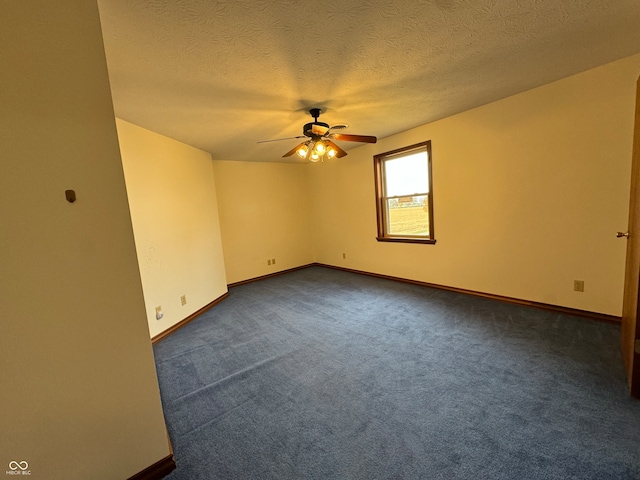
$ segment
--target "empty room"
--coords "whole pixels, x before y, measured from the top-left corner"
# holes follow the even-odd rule
[[[634,0],[572,2],[465,0],[308,2],[122,0],[0,1],[1,211],[0,459],[7,476],[55,479],[640,479],[640,331],[636,325],[640,263],[638,187],[640,180],[640,28],[640,5]]]

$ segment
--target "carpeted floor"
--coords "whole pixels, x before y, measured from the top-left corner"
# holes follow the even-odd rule
[[[178,467],[168,479],[368,479],[640,479],[640,402],[628,397],[619,351],[619,326],[430,288],[389,281],[320,267],[313,267],[230,289],[230,297],[154,347],[164,409]]]

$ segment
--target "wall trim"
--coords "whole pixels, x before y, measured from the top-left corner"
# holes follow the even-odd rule
[[[155,336],[151,339],[152,344],[154,344],[165,338],[177,330],[183,327],[187,324],[193,320],[198,316],[211,308],[225,299],[229,296],[228,290],[227,292],[213,301],[198,310],[179,322],[168,328],[159,334]]]
[[[276,272],[261,276],[248,279],[241,281],[228,284],[228,288],[230,288],[262,280],[276,276],[307,268],[312,266],[321,265],[316,262],[304,265]]]
[[[554,305],[493,294],[453,287],[415,280],[352,269],[343,267],[320,263],[315,263],[313,265],[365,275],[395,281],[451,291],[464,294],[492,299],[509,303],[527,306],[565,314],[589,318],[595,320],[610,323],[621,324],[621,317]]]
[[[176,464],[172,453],[166,457],[131,477],[127,480],[160,480],[176,469]]]
[[[198,310],[179,322],[168,328],[151,339],[152,345],[160,341],[186,325],[201,314],[213,307],[229,296],[229,290],[227,292],[210,303]],[[233,283],[226,286],[230,288],[257,281],[272,277],[317,265],[314,263],[304,265],[257,277]]]
[[[314,266],[328,268],[405,283],[434,288],[475,296],[482,297],[509,303],[533,307],[550,311],[582,317],[604,322],[617,324],[621,324],[621,317],[538,302],[454,287],[370,272],[321,263],[315,262],[272,273],[236,282],[227,285],[228,289]],[[155,336],[151,340],[153,345],[165,338],[220,302],[229,296],[229,290],[226,293],[166,330]]]

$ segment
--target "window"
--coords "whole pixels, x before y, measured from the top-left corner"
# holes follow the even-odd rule
[[[385,241],[435,244],[434,235],[432,181],[431,168],[431,142],[428,141],[374,156],[378,235],[376,240]]]

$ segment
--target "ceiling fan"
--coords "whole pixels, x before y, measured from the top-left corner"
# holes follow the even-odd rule
[[[347,124],[339,124],[330,126],[326,123],[318,121],[321,112],[321,108],[311,108],[308,113],[314,118],[314,121],[304,125],[303,130],[303,135],[299,136],[258,142],[263,143],[275,141],[305,138],[309,138],[283,155],[283,157],[288,157],[296,153],[299,157],[304,159],[308,158],[313,162],[323,161],[325,157],[330,158],[336,157],[340,159],[348,154],[332,140],[371,143],[376,143],[378,139],[374,136],[360,135],[337,133],[335,131],[347,128]]]

